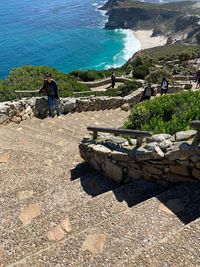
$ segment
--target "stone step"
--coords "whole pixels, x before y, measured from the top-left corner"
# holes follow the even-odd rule
[[[99,195],[94,198],[88,197],[89,198],[84,197],[82,201],[78,201],[73,204],[72,202],[69,207],[67,198],[60,196],[60,203],[51,211],[42,210],[41,215],[30,222],[30,224],[18,226],[14,225],[10,230],[4,231],[1,235],[1,242],[5,252],[10,256],[7,259],[7,264],[11,264],[21,259],[55,244],[49,241],[47,237],[47,232],[53,228],[51,227],[58,225],[64,218],[68,217],[72,226],[72,230],[64,236],[74,239],[77,234],[97,225],[101,222],[106,220],[110,220],[114,215],[126,212],[133,206],[163,191],[165,188],[152,183],[144,181],[139,181],[134,183],[115,188],[117,186],[112,184],[112,191]],[[37,264],[35,265],[27,265],[30,266],[38,266]],[[105,181],[103,181],[103,186],[105,186]]]
[[[39,263],[42,266],[52,266],[56,265],[65,266],[116,266],[121,261],[126,262],[129,258],[137,255],[138,251],[144,250],[150,246],[154,246],[158,242],[172,233],[181,229],[185,224],[195,220],[200,213],[199,201],[200,199],[200,184],[185,184],[171,189],[156,197],[154,197],[128,209],[123,210],[119,213],[110,215],[102,220],[97,219],[95,226],[89,224],[89,227],[79,232],[72,232],[71,235],[67,234],[65,239],[58,243],[53,243],[45,247],[39,248],[32,256],[28,255],[21,261],[15,262],[17,266],[38,266]],[[79,215],[77,223],[84,216],[89,220],[91,215],[87,213],[91,210],[87,208],[84,212]],[[69,218],[75,214],[74,210]],[[130,195],[134,198],[134,192]],[[95,206],[100,206],[100,202],[99,204]]]
[[[67,135],[67,133],[75,136],[76,137],[82,137],[88,134],[87,130],[87,126],[91,126],[114,127],[119,127],[123,125],[124,121],[127,117],[129,113],[119,110],[105,110],[107,111],[102,111],[86,112],[70,114],[61,117],[61,119],[51,119],[53,120],[46,119],[42,121],[38,119],[34,119],[33,123],[32,125],[31,121],[26,121],[21,124],[27,126],[33,126],[34,124],[34,128],[40,129],[47,130],[54,133],[54,129],[60,128],[61,134],[63,130]]]
[[[29,134],[26,133],[22,131],[18,131],[15,129],[5,127],[0,130],[0,137],[1,141],[0,145],[0,149],[8,149],[12,148],[17,149],[22,149],[33,152],[34,153],[38,153],[38,152],[45,155],[47,154],[51,154],[53,158],[53,156],[61,155],[65,154],[66,155],[70,158],[73,151],[78,145],[71,140],[68,142],[68,146],[64,145],[64,142],[59,142],[56,144],[52,143],[54,142],[49,142],[41,139],[41,137],[38,138],[33,135]],[[44,136],[43,139],[45,139]],[[56,136],[55,139],[56,141]]]
[[[47,170],[50,169],[54,171],[55,171],[55,166],[57,171],[62,171],[63,173],[62,169],[66,166],[69,165],[69,162],[65,155],[59,155],[56,157],[52,157],[48,154],[41,155],[41,153],[32,153],[31,151],[27,151],[22,149],[15,149],[11,148],[9,149],[2,149],[0,155],[0,170],[6,170],[25,169],[33,168],[38,169],[43,169]]]
[[[39,126],[37,127],[29,125],[23,125],[25,126],[20,126],[21,131],[26,134],[30,136],[34,136],[34,137],[44,141],[49,142],[53,144],[62,146],[63,147],[68,147],[69,143],[74,144],[74,149],[76,149],[76,153],[78,154],[78,145],[82,139],[82,138],[87,136],[90,137],[90,136],[89,132],[87,132],[86,128],[84,133],[80,132],[77,132],[73,131],[73,129],[69,131],[69,130],[62,127],[56,126],[53,128],[45,129]]]
[[[147,250],[142,251],[137,257],[130,259],[125,263],[123,261],[116,266],[147,267],[153,267],[172,266],[187,267],[185,266],[196,267],[200,266],[200,219],[198,219],[193,222],[187,225],[180,230],[173,234],[167,237],[156,245]]]
[[[63,172],[63,175],[57,176],[52,171],[50,172],[45,170],[31,169],[16,169],[15,172],[9,170],[0,171],[0,177],[3,177],[0,182],[0,197],[1,203],[4,208],[0,215],[0,219],[8,221],[13,221],[17,228],[20,224],[19,217],[18,215],[20,211],[25,205],[29,205],[33,203],[41,203],[45,212],[49,212],[58,206],[64,205],[65,209],[70,208],[75,205],[91,198],[91,195],[97,195],[117,187],[115,183],[106,179],[96,172],[86,166],[85,170],[81,170],[80,180],[78,179],[71,181],[70,173]],[[19,196],[24,194],[29,196],[31,193],[31,196],[21,201]],[[90,173],[84,175],[87,171]],[[4,227],[2,224],[0,228]]]

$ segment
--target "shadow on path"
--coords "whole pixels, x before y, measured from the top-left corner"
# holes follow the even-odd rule
[[[93,197],[103,194],[109,191],[112,191],[118,201],[121,202],[125,201],[127,203],[128,207],[132,207],[150,198],[155,197],[172,213],[170,214],[175,214],[185,225],[196,219],[200,217],[200,182],[183,183],[183,184],[168,186],[168,187],[160,185],[156,183],[144,180],[140,180],[132,182],[128,184],[120,185],[111,180],[106,177],[100,172],[94,170],[86,163],[81,163],[76,168],[71,171],[71,180],[80,179],[81,186],[87,194]]]

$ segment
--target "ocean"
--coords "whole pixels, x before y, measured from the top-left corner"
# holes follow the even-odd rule
[[[1,0],[0,11],[0,61],[1,65],[0,70],[0,78],[3,79],[8,75],[11,69],[25,65],[44,65],[56,68],[66,73],[78,69],[105,69],[119,66],[125,63],[134,53],[140,49],[140,42],[135,38],[130,30],[105,30],[104,26],[107,19],[104,12],[97,10],[106,2],[102,0],[93,1],[89,0],[36,0],[32,1],[28,0]]]
[[[130,30],[105,30],[104,26],[107,20],[104,12],[97,9],[107,1],[103,0],[55,0],[1,0],[0,9],[0,61],[1,65],[0,70],[0,79],[5,78],[9,73],[11,69],[25,65],[44,65],[56,68],[66,73],[78,69],[105,69],[120,66],[126,62],[133,54],[141,48],[139,41],[134,36]],[[164,2],[164,0],[145,0],[149,2]],[[172,2],[177,0],[168,0]]]

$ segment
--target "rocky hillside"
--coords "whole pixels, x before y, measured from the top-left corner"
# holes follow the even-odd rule
[[[108,21],[105,27],[108,29],[120,28],[129,29],[139,30],[144,29],[153,29],[153,36],[164,35],[168,37],[171,42],[183,42],[200,44],[200,2],[195,2],[189,1],[169,3],[149,3],[130,0],[109,0],[102,8],[103,10],[107,10],[107,14],[109,17]]]

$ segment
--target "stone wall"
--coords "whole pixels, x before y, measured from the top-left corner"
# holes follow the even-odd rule
[[[85,82],[80,82],[83,84],[88,85],[88,87],[93,88],[109,84],[110,82],[111,84],[111,78],[107,78],[107,79],[97,81]],[[116,77],[116,82],[120,82],[124,83],[126,81],[132,81],[131,79],[124,77]]]
[[[61,99],[61,113],[66,114],[72,112],[79,112],[88,111],[101,110],[121,108],[127,111],[134,105],[140,102],[144,89],[140,88],[127,96],[123,97],[113,97],[103,96],[99,97],[65,98]],[[36,97],[32,98],[24,98],[20,100],[13,101],[0,103],[0,124],[6,123],[11,121],[14,122],[19,123],[24,120],[32,118],[32,117],[45,118],[48,116],[48,112],[47,99],[44,97]],[[175,87],[170,87],[168,93],[176,93],[184,90],[184,87],[177,87],[173,86]],[[159,85],[158,88],[155,84],[155,94],[160,92]]]
[[[99,110],[114,109],[122,107],[122,109],[129,110],[131,106],[139,102],[142,95],[143,89],[138,89],[138,90],[125,97],[109,97],[105,96],[99,97],[75,98],[65,98],[61,99],[60,105],[62,114],[66,114],[72,112],[78,112]],[[0,103],[0,124],[11,122],[19,123],[24,120],[29,119],[33,117],[44,118],[48,116],[48,111],[47,100],[45,97],[39,98],[41,97],[32,98],[24,99],[8,102]]]
[[[102,171],[107,176],[119,183],[128,180],[134,180],[143,178],[148,180],[159,181],[163,183],[177,183],[187,181],[195,181],[200,180],[200,142],[195,139],[196,131],[190,130],[191,131],[179,132],[172,136],[168,134],[162,134],[154,135],[145,139],[141,147],[137,148],[135,139],[127,141],[128,140],[122,138],[104,134],[96,141],[88,139],[84,139],[79,146],[80,153],[83,159],[89,163],[95,170]]]

